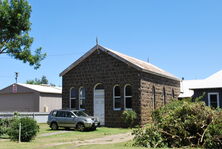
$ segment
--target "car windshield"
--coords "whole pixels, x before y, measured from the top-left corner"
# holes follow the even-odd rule
[[[73,111],[73,112],[76,116],[80,116],[87,117],[88,115],[82,111]]]

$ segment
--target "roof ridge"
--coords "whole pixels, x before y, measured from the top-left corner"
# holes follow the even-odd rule
[[[153,74],[168,78],[172,79],[177,80],[179,81],[180,79],[168,72],[152,64],[141,60],[134,57],[129,56],[116,51],[98,44],[99,45],[96,45],[88,51],[82,56],[77,60],[74,62],[62,72],[61,71],[60,76],[62,76],[68,72],[76,66],[86,58],[90,55],[96,50],[99,49],[104,52],[105,52],[110,55],[114,57],[115,58],[119,59],[121,61],[130,65],[136,69],[140,71],[144,71],[144,72]]]
[[[39,92],[46,93],[60,93],[62,89],[61,87],[53,86],[45,86],[34,84],[17,83],[14,84],[16,84],[29,89]]]

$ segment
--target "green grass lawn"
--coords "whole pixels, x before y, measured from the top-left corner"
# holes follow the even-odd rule
[[[8,139],[7,140],[7,136],[4,136],[4,138],[0,138],[0,148],[5,149],[29,149],[48,148],[56,148],[67,149],[72,148],[73,145],[69,144],[70,145],[64,145],[51,147],[47,147],[48,144],[63,142],[69,142],[73,141],[89,139],[94,138],[102,137],[108,135],[123,133],[129,132],[131,131],[130,129],[116,128],[109,128],[105,127],[97,128],[97,130],[96,131],[82,132],[70,130],[63,133],[49,136],[42,136],[40,135],[54,132],[64,131],[65,130],[60,130],[54,131],[50,130],[50,129],[47,124],[40,124],[40,131],[35,139],[36,140],[34,140],[30,142],[23,142],[21,143],[13,142]]]

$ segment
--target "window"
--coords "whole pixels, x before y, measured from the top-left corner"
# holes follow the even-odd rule
[[[172,89],[172,98],[175,98],[174,89]]]
[[[208,93],[208,106],[210,106],[215,108],[219,107],[219,93]]]
[[[79,108],[81,109],[85,109],[85,105],[86,93],[85,88],[81,87],[79,90]]]
[[[57,111],[56,116],[57,117],[65,117],[65,112],[63,111]]]
[[[132,87],[130,85],[126,85],[124,89],[124,105],[125,109],[132,109]]]
[[[97,87],[95,89],[101,90],[99,89],[104,89],[104,88],[103,84],[99,84],[95,86]]]
[[[57,111],[53,111],[51,112],[52,114],[50,115],[55,116],[56,116]]]
[[[85,112],[81,111],[73,111],[73,113],[77,116],[82,117],[80,116],[84,117],[88,117],[88,116]]]
[[[166,91],[164,86],[163,91],[163,103],[165,106],[166,102]]]
[[[156,93],[154,85],[152,90],[153,98],[153,102],[152,100],[153,105],[153,109],[156,109],[156,94],[155,96]]]
[[[77,105],[77,92],[78,94],[77,89],[73,88],[71,88],[70,91],[70,104],[69,102],[70,106],[69,105],[70,109],[76,109]]]
[[[120,87],[117,85],[115,85],[113,89],[113,109],[116,110],[120,110],[121,108],[121,100]]]
[[[70,112],[65,112],[65,117],[72,118],[70,117],[74,117],[74,115]]]

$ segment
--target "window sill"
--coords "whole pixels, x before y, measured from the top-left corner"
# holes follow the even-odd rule
[[[126,108],[123,110],[132,110],[132,108]]]
[[[120,111],[122,109],[120,108],[113,108],[113,111]]]

